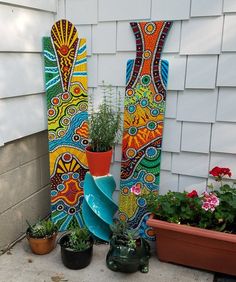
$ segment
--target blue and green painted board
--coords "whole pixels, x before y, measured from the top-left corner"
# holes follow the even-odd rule
[[[165,39],[171,26],[171,22],[162,22],[132,22],[131,26],[135,36],[136,42],[136,56],[135,60],[129,60],[127,64],[125,104],[124,111],[124,127],[122,149],[121,180],[119,208],[119,218],[124,221],[128,222],[130,227],[139,231],[140,235],[149,240],[154,240],[154,235],[153,230],[146,225],[146,221],[149,215],[145,208],[146,204],[145,200],[141,197],[137,197],[131,193],[131,186],[138,185],[141,189],[142,193],[159,192],[160,164],[162,140],[166,95],[166,89],[168,74],[168,62],[161,59],[161,54],[164,44]]]
[[[83,226],[83,221],[81,215],[81,206],[83,199],[83,187],[85,175],[88,170],[85,149],[88,143],[88,119],[87,74],[86,39],[79,39],[77,31],[73,24],[66,20],[60,20],[53,25],[51,31],[51,37],[47,37],[43,38],[44,57],[45,69],[45,81],[47,100],[48,130],[50,167],[51,193],[51,214],[52,220],[60,226],[60,230],[66,230],[71,226]]]

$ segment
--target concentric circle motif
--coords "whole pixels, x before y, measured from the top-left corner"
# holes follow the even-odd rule
[[[149,59],[150,58],[152,54],[150,50],[145,50],[143,53],[142,57],[144,58],[142,59]]]
[[[56,112],[55,109],[51,108],[49,109],[48,110],[48,116],[51,117],[55,116]]]
[[[59,137],[63,137],[65,134],[66,133],[65,130],[62,129],[58,131],[58,135]]]
[[[77,111],[75,106],[71,106],[67,108],[67,112],[69,115],[73,115],[76,114]]]
[[[56,136],[55,132],[50,132],[49,131],[48,136],[49,141],[51,141],[55,139],[56,137]]]
[[[60,205],[57,206],[57,210],[60,211],[64,210],[64,206],[60,204]]]
[[[154,101],[158,103],[160,103],[163,99],[163,95],[159,93],[160,94],[156,94],[154,97]]]
[[[132,114],[133,113],[136,111],[136,106],[134,105],[130,105],[128,108],[128,112]]]
[[[149,237],[154,237],[155,235],[155,231],[151,228],[147,228],[145,231],[146,235]]]
[[[79,94],[81,91],[80,87],[78,86],[77,86],[73,89],[75,94]]]
[[[124,213],[119,213],[119,220],[122,221],[127,221],[127,219],[128,219],[126,214]]]
[[[72,155],[69,153],[64,153],[62,156],[62,160],[67,163],[71,161],[72,159]]]
[[[66,45],[62,45],[59,49],[60,52],[62,56],[68,55],[67,54],[69,51],[69,47]]]
[[[147,128],[152,131],[156,129],[157,125],[157,123],[153,121],[149,121],[147,124]]]
[[[157,115],[158,117],[159,112],[160,111],[156,109],[152,109],[151,111],[151,115],[156,117]]]
[[[150,75],[145,74],[145,76],[144,74],[141,78],[141,81],[142,85],[147,86],[151,83],[151,79]]]
[[[63,101],[68,101],[71,97],[71,95],[67,92],[66,92],[61,95],[63,96],[61,96]]]
[[[60,101],[61,100],[57,97],[53,97],[51,100],[51,104],[55,105],[55,106],[59,105]]]
[[[78,142],[80,140],[80,136],[78,134],[74,134],[72,138],[72,139],[74,142]]]
[[[67,117],[63,117],[61,121],[62,124],[67,126],[68,125],[70,124],[70,119]]]
[[[79,173],[73,173],[72,176],[73,179],[78,179],[79,177]]]
[[[128,131],[129,135],[132,135],[133,136],[137,134],[138,129],[137,128],[132,126],[133,127],[130,127]]]
[[[126,154],[127,158],[131,159],[135,157],[136,155],[136,150],[133,148],[129,148],[128,150],[127,148]]]
[[[122,194],[127,195],[129,194],[129,188],[127,187],[123,187],[122,192],[121,190]]]
[[[127,89],[126,91],[126,95],[130,97],[131,96],[133,96],[134,92],[134,90],[132,89]]]
[[[76,212],[76,208],[74,207],[70,207],[68,211],[68,214],[72,215],[73,214]]]
[[[87,146],[89,142],[88,143],[88,139],[83,139],[81,143],[83,144],[81,145]]]
[[[88,110],[88,106],[87,103],[80,103],[79,106],[79,110],[82,111],[87,111]]]
[[[57,196],[58,192],[56,190],[52,190],[51,193],[52,198],[53,197]]]
[[[137,199],[137,205],[140,207],[145,207],[146,204],[146,200],[145,199],[140,197],[140,198]]]
[[[155,182],[155,178],[154,174],[150,173],[147,173],[144,178],[145,181],[149,183],[151,183]]]
[[[156,25],[153,23],[147,23],[144,28],[145,32],[148,34],[153,34],[154,33],[156,29]]]
[[[69,180],[69,175],[65,173],[66,174],[62,174],[61,177],[61,179],[64,181]]]
[[[147,98],[143,98],[142,100],[141,98],[140,104],[142,107],[146,107],[148,104],[148,99]]]
[[[147,148],[145,153],[148,158],[151,158],[156,157],[157,153],[158,153],[156,148],[152,146],[151,146]]]
[[[57,188],[59,191],[63,191],[65,189],[65,185],[61,183],[61,184],[58,185]]]

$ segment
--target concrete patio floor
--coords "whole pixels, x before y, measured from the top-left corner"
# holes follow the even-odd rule
[[[25,239],[17,243],[14,247],[4,254],[0,256],[0,282],[61,282],[65,281],[72,282],[102,282],[125,281],[146,282],[151,281],[170,282],[174,281],[187,282],[197,281],[204,282],[211,282],[215,279],[213,273],[175,265],[173,264],[161,263],[156,257],[154,253],[150,260],[149,273],[145,274],[138,272],[131,274],[126,274],[112,271],[107,268],[105,262],[106,254],[108,250],[109,246],[104,244],[98,245],[94,245],[94,252],[91,264],[86,268],[79,270],[72,270],[68,269],[62,264],[60,254],[60,246],[58,245],[54,251],[47,255],[40,256],[32,254],[29,248],[27,240]]]

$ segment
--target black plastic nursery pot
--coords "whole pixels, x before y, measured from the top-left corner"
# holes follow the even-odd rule
[[[90,264],[92,258],[93,250],[93,240],[91,236],[91,245],[88,249],[81,251],[74,251],[71,249],[65,246],[65,243],[69,241],[68,233],[60,238],[59,243],[61,247],[61,255],[62,261],[65,266],[70,269],[80,269],[84,268]]]

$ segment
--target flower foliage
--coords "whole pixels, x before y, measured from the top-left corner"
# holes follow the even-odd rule
[[[148,211],[154,214],[156,218],[162,220],[174,223],[185,224],[197,227],[232,233],[236,233],[236,189],[228,184],[223,184],[223,176],[231,177],[231,172],[229,168],[214,167],[209,173],[214,177],[215,181],[220,182],[220,187],[216,189],[212,184],[208,186],[207,190],[199,195],[195,189],[190,192],[174,192],[170,191],[164,195],[157,195],[154,193],[146,194],[142,195],[140,187],[132,187],[131,191],[138,197],[143,197],[146,201]]]

